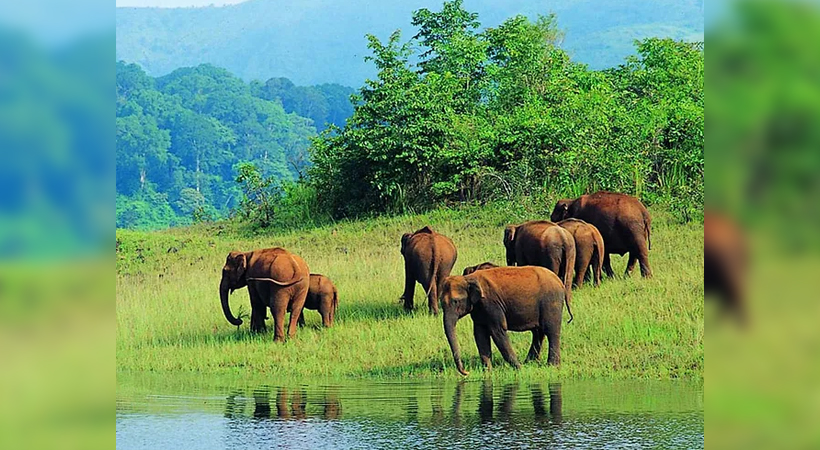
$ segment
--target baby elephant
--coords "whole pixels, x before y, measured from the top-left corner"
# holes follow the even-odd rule
[[[486,262],[478,265],[466,267],[463,271],[463,276],[469,275],[479,270],[483,270],[493,268],[500,267],[490,262]]]
[[[444,315],[444,328],[458,371],[463,375],[467,375],[462,363],[456,332],[456,324],[459,319],[470,313],[474,326],[474,336],[481,360],[488,370],[491,366],[491,353],[490,338],[495,343],[505,360],[518,370],[520,366],[506,331],[531,331],[533,335],[527,360],[539,360],[544,339],[548,338],[548,364],[560,365],[560,336],[563,308],[566,292],[564,285],[557,275],[545,268],[534,266],[502,267],[480,270],[466,276],[452,276],[445,279],[440,299]]]
[[[309,289],[305,303],[304,309],[317,310],[322,317],[323,327],[332,327],[335,314],[338,304],[338,294],[337,289],[331,280],[327,277],[321,274],[316,274],[310,273],[310,280]],[[304,314],[303,312],[298,319],[298,325],[303,328],[305,324]]]

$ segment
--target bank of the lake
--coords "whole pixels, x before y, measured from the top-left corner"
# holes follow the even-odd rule
[[[403,289],[403,261],[398,249],[401,234],[428,225],[453,239],[460,253],[453,273],[460,274],[464,267],[486,261],[504,263],[503,226],[525,220],[548,217],[549,204],[537,206],[496,206],[441,209],[425,214],[346,222],[307,231],[251,233],[226,223],[155,232],[117,230],[117,368],[120,375],[132,372],[195,373],[205,377],[246,373],[274,379],[305,377],[356,378],[458,378],[443,331],[441,318],[428,316],[421,288],[416,290],[417,312],[406,314],[397,300]],[[562,328],[562,368],[554,369],[542,364],[526,364],[519,373],[508,368],[495,348],[493,373],[488,375],[481,370],[469,316],[459,321],[458,332],[465,364],[472,378],[491,376],[496,379],[563,379],[592,378],[701,379],[703,370],[703,290],[702,223],[679,224],[665,211],[650,207],[653,216],[651,262],[655,278],[645,280],[636,274],[629,278],[605,279],[599,289],[589,285],[573,293],[574,321]],[[225,320],[220,307],[217,289],[224,258],[230,250],[246,250],[280,245],[305,258],[312,272],[328,275],[338,287],[340,303],[333,329],[322,329],[316,311],[306,311],[307,327],[300,329],[295,339],[283,345],[272,343],[272,335],[250,335],[246,321],[238,330]],[[230,296],[233,313],[250,312],[247,290],[241,289]],[[531,339],[530,333],[511,333],[512,344],[523,360]],[[627,258],[612,257],[615,271],[622,274]]]

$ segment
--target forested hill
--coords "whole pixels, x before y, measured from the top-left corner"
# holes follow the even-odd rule
[[[342,126],[354,108],[348,99],[354,90],[338,85],[296,86],[287,79],[276,78],[263,82],[247,83],[225,70],[210,65],[182,68],[160,78],[151,78],[138,65],[119,62],[116,68],[116,156],[117,226],[128,228],[160,228],[189,223],[195,217],[222,217],[238,205],[241,196],[236,181],[238,163],[251,161],[266,176],[279,180],[296,179],[305,169],[310,139],[329,122]]]
[[[369,0],[251,0],[232,6],[196,8],[117,8],[117,59],[138,63],[151,75],[164,75],[180,67],[209,63],[225,68],[245,80],[285,77],[298,84],[338,83],[356,87],[376,74],[375,67],[362,59],[368,53],[365,32],[385,40],[395,29],[403,29],[406,36],[414,35],[408,20],[413,10],[440,7],[440,0],[416,0],[381,2]],[[622,63],[626,55],[634,54],[634,40],[649,37],[668,37],[690,41],[703,41],[703,0],[623,0],[611,1],[589,0],[465,0],[465,7],[480,14],[484,26],[494,27],[511,16],[522,14],[534,19],[538,14],[557,13],[558,27],[566,33],[562,46],[575,61],[586,63],[593,69],[612,67]]]

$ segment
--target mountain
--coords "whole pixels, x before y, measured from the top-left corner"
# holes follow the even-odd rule
[[[375,75],[374,65],[363,60],[370,53],[366,46],[365,34],[373,34],[384,40],[396,29],[403,29],[405,40],[416,34],[410,23],[412,12],[420,8],[439,10],[442,2],[426,0],[382,2],[359,0],[340,1],[326,0],[251,0],[235,5],[198,8],[117,8],[117,59],[139,64],[152,76],[164,75],[180,67],[209,63],[226,69],[247,81],[284,77],[299,85],[334,83],[359,87],[365,79]],[[648,37],[669,37],[690,41],[703,41],[703,0],[512,0],[501,2],[490,0],[464,0],[465,9],[479,13],[483,26],[494,26],[517,13],[532,17],[553,12],[557,14],[559,27],[565,31],[564,47],[575,60],[597,69],[619,65],[625,56],[634,52],[633,40]]]

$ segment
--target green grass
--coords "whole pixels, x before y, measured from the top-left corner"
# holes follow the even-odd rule
[[[426,214],[344,222],[318,229],[254,235],[226,224],[202,226],[151,233],[119,230],[117,234],[117,371],[187,372],[217,375],[249,373],[271,377],[458,378],[444,334],[441,317],[429,316],[421,288],[416,289],[416,312],[404,313],[398,300],[403,288],[403,261],[399,251],[399,236],[427,224],[453,239],[460,253],[453,274],[460,274],[464,267],[486,261],[504,263],[503,228],[506,224],[547,216],[547,205],[494,205],[437,210]],[[631,278],[605,279],[599,289],[589,285],[573,293],[574,321],[562,328],[562,365],[560,369],[529,363],[518,373],[509,368],[493,347],[493,373],[487,375],[480,367],[469,316],[459,321],[458,332],[466,368],[472,372],[470,378],[489,376],[502,379],[602,378],[701,379],[703,371],[703,293],[702,224],[678,224],[664,211],[654,210],[651,261],[655,278],[646,281],[635,273]],[[321,329],[318,312],[307,311],[307,327],[299,330],[295,339],[283,344],[273,344],[272,334],[251,335],[246,321],[238,330],[223,318],[217,291],[222,264],[228,251],[281,246],[304,257],[312,271],[328,275],[339,288],[340,303],[333,329]],[[530,333],[509,333],[521,361],[526,354],[531,337]],[[230,297],[234,314],[251,309],[245,288]],[[613,257],[615,271],[622,274],[627,258]]]

